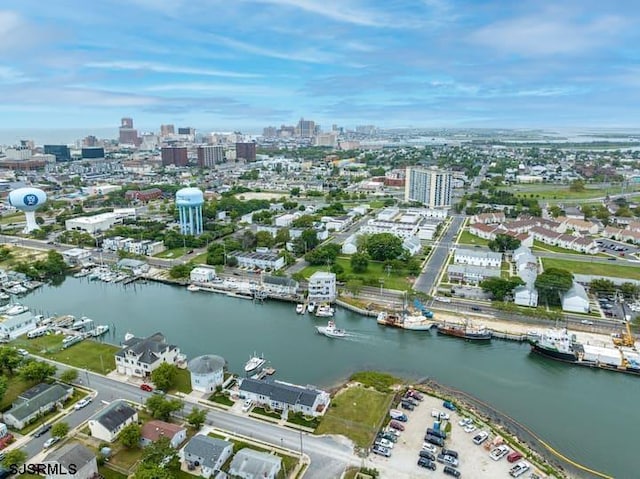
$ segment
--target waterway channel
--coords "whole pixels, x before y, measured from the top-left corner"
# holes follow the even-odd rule
[[[213,293],[189,292],[182,288],[153,283],[123,286],[70,278],[58,286],[46,286],[22,299],[23,303],[44,315],[61,314],[85,315],[95,320],[97,324],[110,324],[111,330],[105,340],[119,345],[127,331],[141,337],[159,331],[191,358],[204,353],[218,354],[228,360],[230,371],[239,372],[252,352],[263,353],[277,371],[276,377],[296,383],[330,387],[344,379],[352,372],[367,369],[384,370],[411,378],[429,378],[464,391],[492,405],[528,427],[561,453],[578,462],[621,479],[638,477],[638,443],[640,420],[640,378],[611,372],[574,367],[529,354],[529,347],[524,344],[495,340],[489,344],[475,344],[426,332],[398,330],[377,325],[374,319],[338,309],[335,319],[338,326],[347,330],[351,336],[344,340],[334,340],[318,335],[313,326],[325,323],[322,319],[296,314],[294,304],[275,302],[257,303]]]

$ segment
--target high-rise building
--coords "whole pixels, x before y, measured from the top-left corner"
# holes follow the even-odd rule
[[[252,162],[256,161],[256,143],[252,142],[245,142],[241,143],[236,143],[236,159],[238,160],[242,159],[248,162]]]
[[[165,136],[174,135],[175,133],[175,129],[173,124],[162,124],[160,128],[160,132],[161,136]]]
[[[57,162],[66,162],[71,160],[71,155],[69,147],[65,145],[44,145],[44,154],[51,154],[55,156]]]
[[[209,168],[213,167],[217,164],[223,162],[225,158],[224,147],[220,145],[203,145],[198,147],[197,151],[198,163],[198,167],[204,167]]]
[[[430,208],[447,208],[451,206],[452,186],[452,175],[450,171],[444,170],[437,168],[411,167],[407,167],[406,171],[405,188],[405,202],[414,201],[419,202]]]
[[[186,135],[191,136],[195,135],[195,129],[190,127],[179,127],[178,130],[178,134],[181,135]]]
[[[140,142],[138,135],[137,130],[133,128],[133,118],[121,118],[121,125],[119,129],[119,143],[122,145],[128,145],[139,146]]]
[[[278,129],[277,128],[272,126],[268,126],[268,127],[263,128],[263,135],[261,135],[265,138],[273,138],[277,137],[278,133]]]
[[[10,148],[6,148],[4,152],[8,160],[29,160],[32,156],[32,151],[30,147],[24,146],[15,146]]]
[[[310,120],[305,120],[301,118],[298,123],[296,130],[296,136],[303,138],[311,138],[315,135],[316,131],[316,125],[314,121]]]
[[[104,148],[100,147],[85,147],[81,149],[82,159],[93,159],[104,158],[105,156]]]
[[[98,146],[98,140],[95,136],[91,135],[89,135],[83,139],[83,146],[86,147],[94,147]]]
[[[161,151],[162,165],[165,166],[169,165],[182,166],[187,166],[188,162],[187,147],[162,147]]]

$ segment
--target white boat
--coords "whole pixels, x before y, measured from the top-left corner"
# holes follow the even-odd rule
[[[198,286],[191,284],[188,287],[187,285],[187,290],[191,292],[196,292],[200,290],[200,288]]]
[[[19,284],[17,284],[7,289],[6,291],[11,294],[17,294],[15,295],[22,294],[28,292],[28,289],[23,286]]]
[[[77,330],[83,329],[88,326],[93,325],[94,321],[91,319],[83,316],[80,320],[75,321],[71,324],[70,329]]]
[[[334,309],[332,308],[327,304],[328,305],[319,305],[316,310],[315,315],[318,317],[333,317],[334,313]]]
[[[98,337],[108,332],[109,330],[109,326],[107,325],[98,325],[96,328],[91,330],[87,332],[87,335],[93,337]]]
[[[254,356],[250,357],[246,364],[245,363],[244,369],[245,373],[250,374],[255,372],[259,370],[266,363],[266,359],[260,356],[257,356],[254,352]]]
[[[333,320],[329,320],[326,327],[320,326],[316,327],[317,332],[331,338],[343,338],[347,336],[346,330],[336,328]]]
[[[316,305],[316,303],[314,302],[309,302],[309,304],[307,306],[307,310],[309,313],[313,313],[315,309]]]
[[[124,337],[124,341],[126,342],[136,337],[135,336],[135,335],[129,332],[127,332]]]
[[[62,348],[64,349],[83,340],[83,336],[81,335],[69,335],[64,338],[62,342]]]
[[[27,306],[19,304],[14,304],[4,311],[4,314],[11,316],[21,314],[29,310]]]
[[[305,305],[301,303],[296,305],[296,313],[299,314],[303,314],[305,311]]]
[[[6,293],[2,292],[0,292],[0,300],[5,301],[10,300],[10,295]]]

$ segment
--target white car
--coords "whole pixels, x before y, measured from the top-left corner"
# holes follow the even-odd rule
[[[463,428],[464,432],[469,433],[473,432],[476,430],[476,426],[472,424],[468,424]]]
[[[481,431],[481,432],[474,436],[473,439],[474,444],[479,445],[486,441],[489,437],[489,433],[485,431]]]
[[[457,423],[462,427],[466,426],[472,423],[472,419],[468,418],[463,418]]]
[[[425,442],[422,447],[422,450],[425,451],[429,452],[435,455],[436,453],[437,455],[437,449],[435,445]]]
[[[17,350],[17,352],[18,354],[24,357],[29,355],[29,352],[26,350],[21,348]]]
[[[244,412],[248,412],[251,408],[253,405],[253,401],[250,399],[246,399],[248,400],[245,400],[242,407],[242,411]]]
[[[49,448],[55,444],[60,440],[60,437],[56,436],[54,436],[45,441],[46,442],[42,445],[45,449]]]
[[[433,411],[432,409],[432,417],[436,418],[440,420],[449,420],[450,418],[449,414],[434,409]]]
[[[388,449],[392,449],[394,447],[394,443],[393,442],[383,438],[379,438],[381,439],[377,439],[375,442],[376,445],[381,446]]]
[[[501,459],[507,455],[510,451],[509,447],[505,445],[501,445],[491,450],[490,454],[490,458],[495,461],[497,461]]]
[[[75,410],[79,410],[83,408],[92,402],[92,398],[91,397],[87,397],[83,399],[82,399],[75,404],[74,407]]]
[[[530,469],[530,465],[526,461],[523,461],[519,462],[509,470],[509,474],[510,476],[515,478],[520,476]]]

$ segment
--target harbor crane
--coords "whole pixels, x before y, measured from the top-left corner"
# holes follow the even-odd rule
[[[613,343],[617,346],[631,347],[635,347],[635,337],[631,331],[630,325],[629,321],[625,321],[625,327],[626,331],[615,335],[612,337]]]

